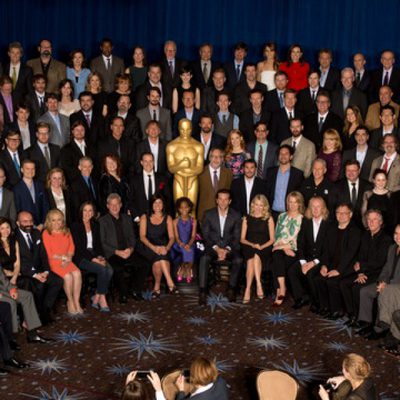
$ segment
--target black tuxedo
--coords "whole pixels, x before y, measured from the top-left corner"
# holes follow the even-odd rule
[[[25,150],[26,158],[31,160],[35,162],[36,170],[35,177],[43,183],[45,184],[48,171],[53,168],[58,167],[60,162],[60,147],[57,145],[49,143],[47,145],[49,149],[50,159],[50,167],[49,167],[42,151],[40,148],[37,142]]]
[[[381,127],[374,130],[370,133],[369,144],[372,148],[380,150],[382,139],[383,141],[383,127]],[[397,136],[398,140],[400,140],[400,128],[398,127],[394,127],[393,131],[391,133]]]
[[[210,148],[209,146],[209,151],[207,154],[204,154],[204,159],[205,157],[204,163],[207,164],[209,163],[209,153],[213,148],[218,148],[222,150],[224,150],[226,145],[226,138],[214,132],[212,134]],[[201,143],[201,133],[194,135],[193,136],[194,139]]]
[[[254,129],[255,123],[254,125],[253,112],[255,111],[251,108],[244,111],[240,114],[239,121],[239,130],[243,133],[245,142],[248,143],[255,140]],[[261,111],[260,122],[266,123],[267,127],[271,117],[271,113],[264,108]]]
[[[166,158],[166,143],[163,139],[159,138],[159,145],[158,158],[154,160],[155,168],[157,172],[168,173]],[[137,145],[136,150],[136,161],[135,170],[137,174],[141,173],[142,169],[140,162],[142,154],[146,152],[151,152],[151,149],[148,138],[146,138]]]
[[[30,121],[34,124],[36,124],[37,120],[44,114],[48,111],[46,104],[46,101],[47,93],[44,94],[44,102],[42,107],[40,107],[39,101],[35,92],[34,91],[28,93],[25,98],[25,101],[30,111]]]
[[[370,173],[373,160],[381,155],[379,151],[375,149],[370,146],[368,146],[367,152],[362,165],[360,173],[360,178],[365,180],[369,180]],[[344,151],[342,159],[342,176],[344,176],[344,165],[347,160],[357,159],[356,158],[357,147]]]
[[[203,66],[201,63],[201,59],[196,61],[192,63],[192,68],[194,80],[195,85],[201,89],[201,90],[208,86],[212,86],[213,84],[212,76],[215,70],[221,67],[220,63],[213,61],[211,61],[211,71],[209,71],[209,77],[207,81],[208,82],[205,82],[203,74]]]
[[[233,90],[239,83],[241,83],[246,80],[246,77],[244,73],[245,67],[245,62],[243,62],[241,72],[238,80],[237,76],[236,67],[236,62],[232,61],[234,62],[225,63],[224,68],[226,74],[226,78],[227,86],[231,89]]]
[[[278,161],[277,159],[277,155],[278,145],[272,142],[268,141],[267,149],[265,157],[263,163],[263,170],[262,177],[264,180],[266,179],[267,171],[270,168],[277,165]],[[256,141],[252,141],[247,147],[247,149],[250,153],[253,159],[257,162],[258,162],[258,154],[255,154]]]
[[[18,103],[22,101],[28,93],[33,92],[32,79],[33,73],[32,68],[26,65],[21,63],[17,80],[16,85],[13,91],[15,93],[16,97]],[[6,75],[12,76],[12,67],[10,71],[10,65],[9,63],[5,65],[4,71]]]
[[[364,72],[362,78],[358,84],[357,83],[355,79],[354,83],[355,87],[362,91],[368,96],[370,88],[371,80],[371,75],[369,71],[364,70]],[[355,77],[357,73],[358,72],[355,72]]]
[[[308,88],[302,89],[299,93],[298,91],[297,97],[296,110],[305,117],[306,116],[312,113],[317,112],[316,104],[315,102],[318,94],[321,89],[320,87],[319,87],[315,94],[315,99],[314,101],[311,95],[310,88]]]
[[[248,109],[252,107],[249,98],[250,94],[252,90],[248,85],[247,80],[243,80],[235,87],[232,101],[233,103],[232,109],[235,114],[239,114]],[[260,82],[256,81],[254,89],[262,92],[264,97],[267,92],[267,88],[266,85]]]
[[[88,142],[94,145],[96,145],[98,141],[105,137],[105,122],[104,118],[100,113],[96,113],[93,109],[91,122],[89,127],[84,113],[81,109],[80,111],[74,113],[70,115],[70,126],[73,126],[74,122],[79,121],[83,122],[85,129],[85,137]]]
[[[20,181],[21,177],[17,172],[17,171],[11,156],[7,148],[0,151],[0,163],[1,167],[5,170],[6,175],[6,179],[5,186],[11,189]],[[25,154],[18,150],[20,165],[25,158]]]
[[[271,141],[279,145],[280,145],[283,140],[287,139],[292,137],[292,134],[290,130],[290,121],[287,113],[285,108],[283,108],[278,111],[272,114],[270,131],[269,138]],[[292,112],[293,117],[297,118],[301,117],[300,113],[295,109]]]
[[[92,175],[91,177],[94,193],[90,190],[84,179],[82,175],[80,175],[70,184],[71,192],[71,199],[74,218],[71,219],[75,220],[79,218],[79,211],[81,204],[87,201],[93,202],[96,206],[97,210],[99,209],[99,205],[98,201],[99,197],[98,190],[98,182]]]
[[[370,102],[373,103],[379,101],[379,89],[383,84],[384,76],[384,72],[382,67],[380,69],[373,71],[371,75],[370,92]],[[392,100],[398,104],[400,100],[400,69],[392,67],[393,69],[390,78],[389,83],[388,83],[391,88],[393,92],[393,96]]]
[[[281,108],[277,89],[273,89],[273,90],[267,92],[265,96],[264,103],[264,107],[267,111],[272,113],[275,112],[279,111]]]
[[[193,110],[191,122],[192,124],[192,136],[197,134],[201,131],[200,130],[199,124],[202,113],[201,111],[195,108]],[[178,110],[174,117],[173,134],[173,138],[175,138],[180,135],[179,134],[178,128],[179,122],[181,119],[187,118],[186,113],[184,108],[179,110]]]
[[[339,133],[342,132],[343,126],[343,120],[337,115],[330,111],[329,111],[326,117],[322,126],[321,131],[319,131],[319,124],[318,126],[319,114],[315,113],[309,115],[305,117],[304,122],[304,136],[315,144],[317,153],[322,146],[323,136],[324,132],[329,129],[336,129]]]
[[[230,189],[232,197],[231,207],[241,214],[243,216],[248,214],[247,207],[248,205],[250,206],[251,201],[256,195],[261,194],[266,195],[266,182],[260,178],[255,177],[250,195],[249,203],[247,205],[246,193],[245,176],[243,175],[238,178],[233,180]]]
[[[353,86],[351,93],[348,104],[349,106],[352,105],[357,106],[360,110],[363,119],[365,119],[367,112],[368,104],[366,95],[360,90]],[[338,89],[332,93],[331,100],[331,110],[341,118],[344,120],[345,116],[345,111],[343,108],[343,96],[342,98],[343,89]]]
[[[171,91],[180,84],[180,76],[182,68],[187,65],[187,62],[181,59],[175,58],[174,63],[175,67],[174,68],[173,74],[172,76],[168,61],[164,56],[163,58],[159,63],[161,67],[162,73],[162,80],[163,84],[169,86]]]
[[[135,98],[134,107],[135,105],[135,111],[142,109],[148,106],[148,98],[149,92],[152,86],[148,80],[146,82],[138,87],[136,91]],[[163,108],[170,109],[172,108],[172,88],[168,85],[167,85],[162,82],[161,87],[162,85],[162,104],[160,104]]]
[[[341,80],[340,71],[335,68],[331,67],[330,66],[327,77],[325,81],[325,86],[324,84],[323,89],[332,92],[340,88],[341,86]]]

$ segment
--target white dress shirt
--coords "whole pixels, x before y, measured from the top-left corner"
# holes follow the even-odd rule
[[[244,179],[245,183],[246,193],[246,205],[247,213],[251,212],[250,211],[250,206],[251,194],[254,183],[255,178],[248,179],[246,176]]]
[[[159,141],[157,138],[157,141],[154,145],[149,139],[149,144],[151,153],[153,154],[154,160],[154,166],[155,172],[158,172],[158,164],[159,146]]]

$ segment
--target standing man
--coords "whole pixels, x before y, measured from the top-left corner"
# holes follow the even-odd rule
[[[245,64],[245,60],[248,51],[248,47],[246,43],[242,42],[238,42],[234,48],[234,60],[231,62],[225,64],[224,68],[226,72],[227,81],[227,85],[232,91],[236,86],[236,85],[244,81],[245,81],[245,76],[244,72]]]
[[[317,112],[316,102],[318,94],[321,88],[319,84],[320,74],[319,70],[314,71],[310,70],[308,77],[308,81],[309,87],[302,89],[297,95],[297,102],[296,107],[299,113],[304,116]]]
[[[324,48],[319,51],[319,55],[318,59],[319,63],[320,79],[320,86],[324,89],[331,92],[336,90],[340,88],[340,72],[336,69],[331,66],[332,60],[332,52],[329,48]]]
[[[192,64],[192,68],[195,82],[201,91],[208,86],[212,86],[212,78],[213,74],[216,69],[220,68],[220,63],[216,62],[212,59],[213,47],[211,43],[203,43],[199,49],[199,54],[200,58]]]
[[[366,61],[365,56],[361,53],[356,53],[353,57],[353,63],[355,74],[355,87],[361,90],[367,95],[370,87],[371,77],[370,73],[365,68]]]
[[[191,90],[184,90],[182,96],[183,109],[178,110],[174,117],[173,138],[176,138],[179,134],[178,127],[180,119],[189,119],[192,124],[192,135],[198,134],[200,130],[199,126],[200,118],[202,113],[199,109],[195,108],[195,92]]]
[[[397,124],[397,117],[395,113],[395,108],[390,105],[387,105],[380,108],[379,124],[378,128],[373,130],[369,141],[369,145],[373,148],[380,149],[384,137],[388,134],[392,134],[400,138],[400,130]]]
[[[162,71],[162,78],[163,84],[169,86],[171,93],[174,87],[179,86],[181,69],[186,66],[186,62],[176,57],[177,50],[177,46],[175,42],[171,40],[167,40],[164,45],[164,56],[160,63]]]

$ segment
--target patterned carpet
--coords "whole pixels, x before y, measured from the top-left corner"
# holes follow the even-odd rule
[[[215,288],[215,293],[208,297],[208,307],[198,307],[196,296],[184,295],[175,296],[165,295],[158,300],[137,303],[130,300],[127,305],[111,304],[112,313],[105,315],[89,307],[83,317],[70,317],[62,312],[65,307],[59,306],[57,322],[41,331],[42,335],[56,339],[55,343],[43,345],[26,344],[24,336],[19,337],[19,342],[22,346],[21,357],[31,363],[31,368],[22,372],[13,370],[12,374],[0,380],[0,399],[51,399],[66,400],[89,399],[118,399],[126,374],[133,369],[154,369],[162,375],[171,370],[189,367],[190,361],[197,355],[214,358],[220,371],[229,383],[232,399],[256,399],[255,377],[259,370],[279,368],[288,371],[297,377],[301,385],[300,399],[309,399],[318,382],[340,371],[342,357],[345,352],[357,352],[366,357],[371,363],[381,400],[400,399],[400,362],[384,354],[375,344],[354,336],[351,330],[343,326],[343,321],[331,322],[317,318],[306,309],[296,312],[291,309],[289,302],[278,310],[272,308],[270,299],[254,301],[247,307],[239,303],[232,304]],[[144,295],[149,301],[149,291]]]

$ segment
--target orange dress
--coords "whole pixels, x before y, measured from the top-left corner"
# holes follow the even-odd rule
[[[62,266],[62,260],[53,258],[54,255],[61,255],[74,254],[75,248],[71,234],[69,232],[66,236],[63,232],[54,232],[50,234],[44,229],[43,236],[43,243],[45,247],[48,257],[51,271],[63,278],[67,274],[74,271],[79,271],[75,264],[71,262],[65,266]]]

